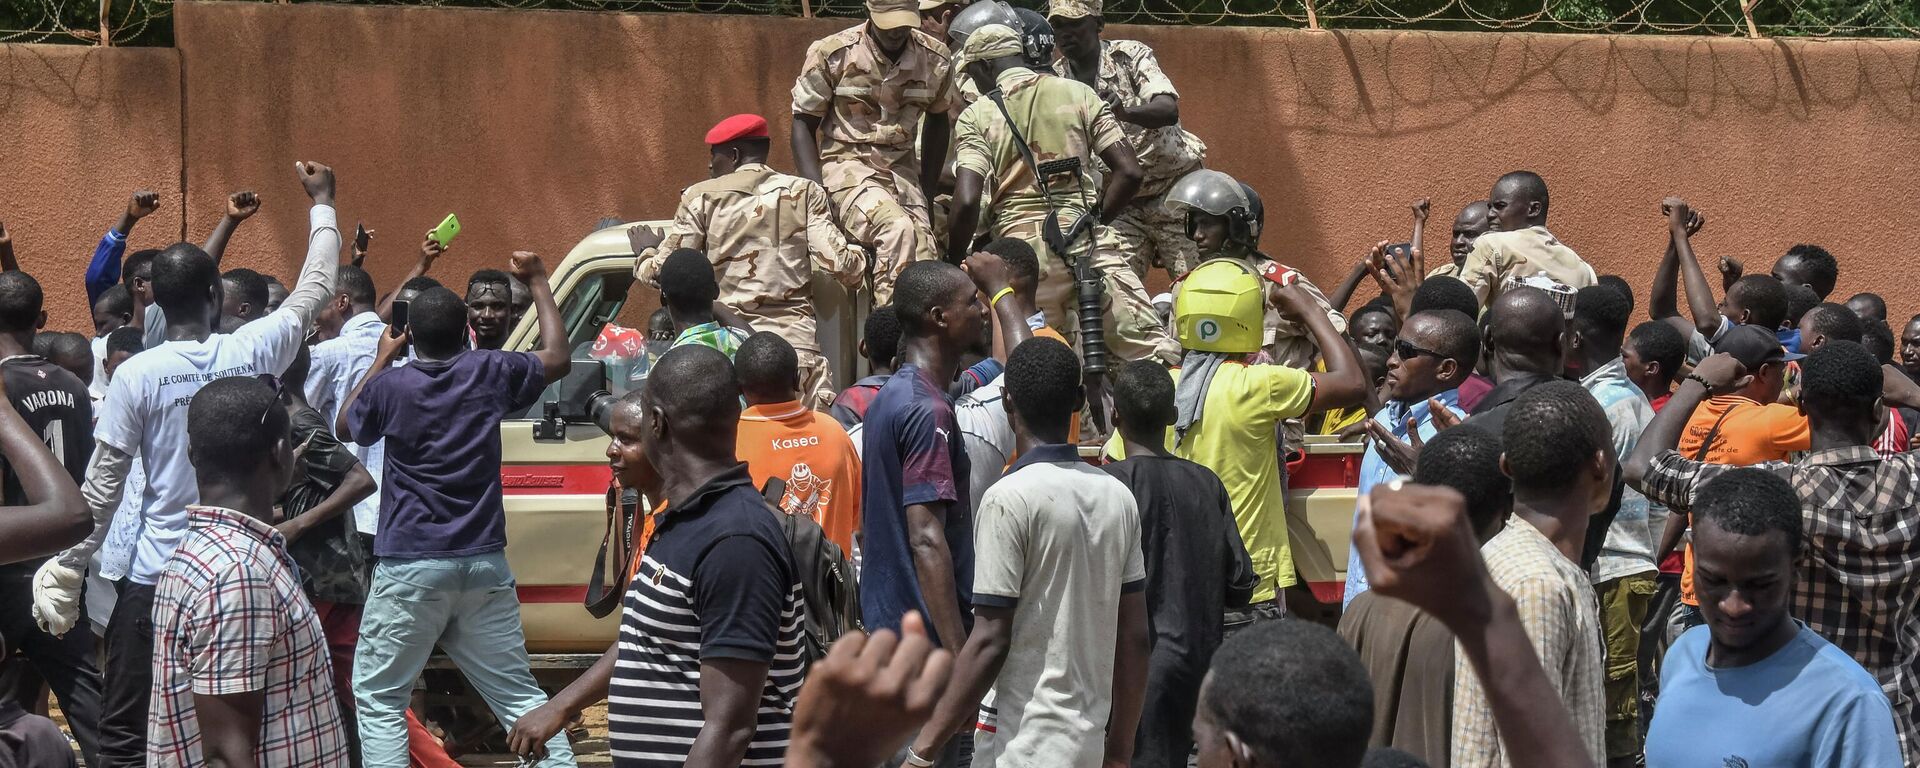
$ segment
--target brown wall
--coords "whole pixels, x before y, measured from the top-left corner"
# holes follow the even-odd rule
[[[133,248],[159,247],[181,238],[183,214],[180,69],[178,52],[164,49],[106,49],[46,45],[0,45],[0,218],[12,236],[23,267],[43,281],[52,329],[92,332],[89,309],[81,286],[85,265],[101,235],[123,213],[132,190],[146,187],[160,193],[161,208],[135,228],[130,239]]]
[[[178,119],[185,92],[186,232],[204,238],[229,190],[256,188],[266,209],[235,238],[231,261],[290,274],[304,243],[304,200],[288,166],[295,158],[327,161],[340,170],[343,225],[362,218],[380,233],[371,265],[384,288],[407,269],[419,234],[453,211],[467,228],[438,274],[451,282],[522,247],[558,258],[602,216],[667,218],[680,188],[706,175],[700,136],[715,119],[749,110],[775,118],[776,165],[785,166],[787,94],[807,42],[849,22],[707,15],[652,15],[182,2],[176,9],[177,52],[0,46],[11,61],[67,61],[66,76],[11,69],[13,101],[0,114],[0,218],[49,228],[20,235],[80,259],[133,184],[172,185],[165,215],[179,216],[180,132],[132,129]],[[1844,260],[1840,294],[1877,289],[1892,299],[1897,317],[1920,310],[1920,287],[1867,265],[1911,263],[1899,215],[1920,198],[1920,43],[1876,41],[1790,42],[1684,38],[1114,27],[1109,36],[1148,40],[1183,93],[1184,122],[1210,144],[1209,164],[1253,181],[1269,203],[1268,248],[1331,289],[1370,240],[1405,238],[1407,201],[1433,197],[1436,259],[1451,215],[1504,171],[1525,166],[1546,174],[1554,193],[1553,230],[1600,267],[1644,284],[1664,241],[1657,200],[1666,193],[1686,194],[1712,220],[1698,241],[1703,255],[1745,255],[1760,271],[1792,242],[1823,242]],[[79,323],[78,305],[56,293],[56,322]],[[103,158],[137,136],[138,157]],[[32,110],[17,109],[24,77],[35,100]]]

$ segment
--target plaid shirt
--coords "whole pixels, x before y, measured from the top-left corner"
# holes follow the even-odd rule
[[[1753,466],[1785,478],[1801,496],[1806,544],[1792,607],[1795,616],[1852,656],[1875,675],[1890,699],[1908,764],[1920,761],[1920,726],[1915,715],[1920,696],[1920,612],[1916,612],[1916,588],[1920,586],[1920,454],[1906,453],[1884,458],[1865,445],[1810,452],[1794,463],[1768,462]],[[1657,455],[1643,485],[1649,498],[1677,508],[1689,507],[1698,489],[1733,467],[1689,461],[1672,450]]]
[[[147,766],[194,766],[206,763],[193,697],[264,691],[264,707],[256,759],[259,766],[347,766],[349,759],[345,728],[334,695],[326,643],[314,610],[304,594],[283,538],[267,524],[225,508],[190,506],[187,532],[165,565],[155,588],[153,616],[155,674],[152,683],[147,752]]]
[[[1604,764],[1605,705],[1603,651],[1597,598],[1586,572],[1563,554],[1540,531],[1518,515],[1510,515],[1505,528],[1480,549],[1494,584],[1512,596],[1521,622],[1548,677],[1563,702],[1586,749],[1597,765]],[[1453,768],[1504,768],[1512,764],[1504,749],[1484,687],[1456,642],[1451,761]]]

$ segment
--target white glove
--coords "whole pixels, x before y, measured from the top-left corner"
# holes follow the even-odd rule
[[[44,631],[59,638],[71,630],[78,621],[84,574],[62,565],[55,558],[47,561],[36,573],[33,580],[33,615],[38,625]]]

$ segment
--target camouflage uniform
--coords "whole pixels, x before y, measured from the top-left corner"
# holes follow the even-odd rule
[[[634,271],[637,279],[654,285],[666,255],[679,248],[702,250],[715,267],[722,302],[759,331],[773,331],[789,342],[798,353],[802,378],[802,400],[820,409],[828,405],[833,394],[830,370],[816,339],[816,315],[811,296],[811,276],[816,270],[831,275],[850,288],[859,286],[866,258],[858,248],[851,246],[829,216],[826,191],[810,180],[775,172],[764,164],[750,163],[731,173],[687,188],[662,243],[639,254]]]
[[[1489,305],[1504,289],[1507,281],[1542,275],[1576,290],[1597,284],[1596,272],[1570,248],[1561,243],[1543,226],[1533,226],[1522,230],[1488,232],[1479,238],[1461,266],[1458,277],[1474,290],[1483,307]]]
[[[1073,269],[1044,243],[1042,232],[1049,204],[1016,146],[1005,116],[991,99],[979,99],[962,113],[955,130],[957,167],[980,175],[993,203],[987,217],[994,237],[1018,237],[1033,246],[1039,255],[1040,277],[1036,299],[1050,326],[1075,339],[1077,318]],[[1085,84],[1017,68],[1002,72],[996,84],[1039,163],[1073,156],[1083,160],[1077,179],[1062,175],[1049,180],[1061,228],[1070,227],[1081,215],[1099,215],[1089,207],[1097,202],[1100,189],[1092,163],[1098,152],[1124,140],[1123,132],[1105,104]],[[1161,323],[1140,280],[1121,256],[1119,240],[1110,227],[1096,226],[1093,267],[1105,277],[1105,345],[1116,357],[1130,361],[1156,355],[1170,363],[1178,361],[1180,347]]]
[[[1424,279],[1432,279],[1438,277],[1452,277],[1458,280],[1461,276],[1461,265],[1454,264],[1449,258],[1448,262],[1429,271]]]
[[[1184,217],[1165,208],[1164,195],[1179,178],[1203,166],[1206,145],[1196,136],[1184,130],[1179,124],[1151,129],[1120,120],[1121,127],[1140,162],[1144,177],[1134,199],[1112,224],[1131,269],[1143,278],[1151,265],[1163,266],[1177,280],[1200,262],[1193,241],[1186,234]],[[1101,98],[1128,108],[1140,106],[1163,94],[1178,99],[1178,93],[1158,64],[1152,49],[1138,41],[1104,40],[1100,44],[1099,71],[1095,80],[1095,90]],[[1056,61],[1055,70],[1063,77],[1075,78],[1070,62],[1064,57]]]
[[[792,91],[792,113],[820,118],[821,175],[837,218],[852,239],[875,251],[874,303],[889,303],[895,277],[910,261],[934,258],[938,253],[929,218],[927,198],[920,186],[917,136],[923,114],[946,114],[953,98],[954,70],[943,43],[915,28],[897,63],[885,54],[863,24],[813,42]]]

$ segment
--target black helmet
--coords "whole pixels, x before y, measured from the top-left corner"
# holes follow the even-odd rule
[[[1039,68],[1051,68],[1054,55],[1054,30],[1045,16],[1036,11],[1021,7],[1014,7],[1014,13],[1019,17],[1024,60],[1029,66]]]

